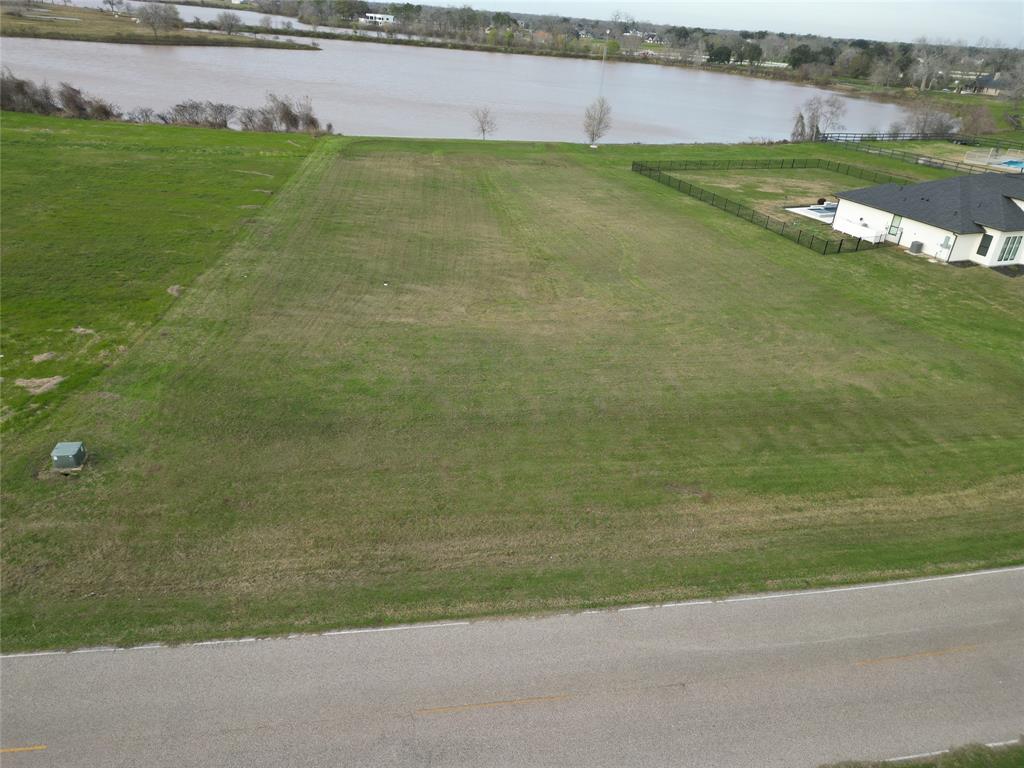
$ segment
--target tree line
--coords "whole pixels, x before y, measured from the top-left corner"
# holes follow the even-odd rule
[[[385,31],[478,44],[585,54],[606,50],[611,55],[660,59],[700,65],[739,66],[750,69],[768,66],[792,78],[826,84],[838,78],[853,78],[885,86],[915,87],[920,90],[973,88],[979,75],[1002,73],[1010,91],[1016,86],[1024,98],[1024,59],[1020,51],[983,38],[975,43],[921,39],[910,42],[888,42],[755,30],[709,30],[705,28],[656,24],[636,20],[629,14],[617,13],[608,19],[477,10],[470,6],[442,7],[408,3],[369,3],[362,0],[251,0],[250,6],[262,13],[290,16],[312,25],[351,27],[369,12],[390,13],[396,21]]]

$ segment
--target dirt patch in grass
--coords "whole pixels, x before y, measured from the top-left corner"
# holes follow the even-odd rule
[[[16,379],[15,384],[27,390],[32,395],[40,395],[53,389],[64,380],[64,376],[53,376],[53,377],[34,379]]]
[[[39,354],[33,355],[32,362],[36,363],[43,362],[55,359],[57,357],[56,353],[52,352],[45,352]]]
[[[76,326],[70,329],[72,333],[79,335],[94,335],[95,331],[91,329],[80,326]]]
[[[167,293],[175,297],[180,297],[183,290],[183,286],[175,284],[168,287],[167,289]]]

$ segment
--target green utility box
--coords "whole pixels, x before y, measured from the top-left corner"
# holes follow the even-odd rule
[[[53,470],[67,472],[80,470],[86,459],[86,450],[83,442],[59,442],[51,452]]]

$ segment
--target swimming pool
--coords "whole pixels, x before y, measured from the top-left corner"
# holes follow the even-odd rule
[[[999,164],[1008,167],[1016,168],[1020,168],[1024,169],[1024,160],[1007,160]]]

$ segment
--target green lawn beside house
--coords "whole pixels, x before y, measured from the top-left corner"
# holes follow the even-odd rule
[[[137,127],[4,115],[3,318],[9,420],[4,443],[2,616],[4,650],[266,634],[428,619],[571,609],[939,573],[1024,562],[1024,419],[1022,415],[1024,282],[981,268],[953,269],[890,249],[825,257],[629,171],[632,160],[823,156],[926,179],[939,172],[825,145],[606,147],[596,150],[567,144],[264,136],[174,128]],[[86,440],[92,456],[80,478],[55,477],[46,471],[49,447],[64,439]],[[40,372],[75,374],[45,396],[28,396],[10,382],[35,370],[30,355],[52,349],[62,355]]]

